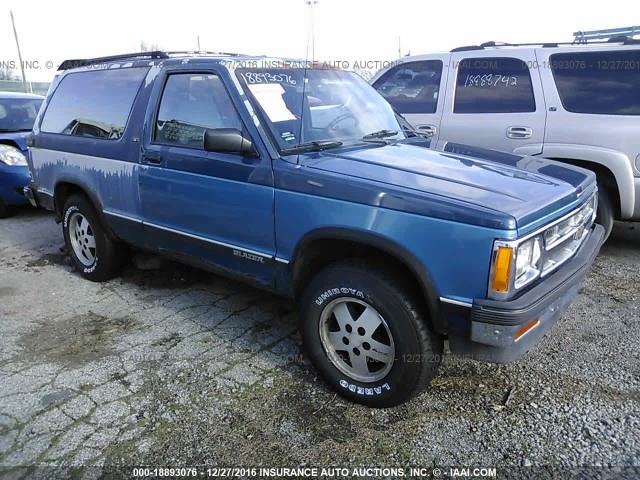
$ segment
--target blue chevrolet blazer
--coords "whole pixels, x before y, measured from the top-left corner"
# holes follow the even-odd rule
[[[354,73],[318,68],[290,60],[222,54],[176,54],[154,52],[63,63],[35,123],[29,161],[33,181],[25,191],[33,203],[54,211],[62,226],[67,249],[81,276],[100,282],[116,275],[126,256],[127,245],[163,254],[198,267],[239,278],[296,300],[300,307],[300,329],[307,355],[331,386],[347,398],[375,407],[398,405],[425,388],[437,372],[446,338],[454,354],[491,362],[511,362],[531,348],[552,326],[574,298],[601,245],[603,228],[594,223],[598,191],[592,172],[540,158],[499,153],[460,144],[448,144],[440,151],[428,149],[428,140],[413,132],[374,89]]]
[[[24,188],[29,182],[29,176],[26,158],[27,154],[27,138],[30,133],[38,111],[43,100],[41,96],[29,94],[9,92],[0,92],[0,218],[7,217],[10,213],[10,207],[28,204],[28,200],[24,195]]]

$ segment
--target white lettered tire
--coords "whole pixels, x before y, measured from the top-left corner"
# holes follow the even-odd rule
[[[118,274],[123,261],[123,247],[108,236],[92,204],[84,195],[76,194],[69,197],[64,206],[63,211],[62,225],[66,248],[74,264],[83,277],[96,282],[109,280]]]
[[[329,266],[314,278],[306,289],[301,300],[300,328],[306,352],[311,361],[331,386],[343,396],[353,401],[374,407],[390,407],[403,403],[424,389],[436,374],[443,352],[443,337],[430,329],[414,288],[403,279],[385,268],[362,261],[346,261]]]

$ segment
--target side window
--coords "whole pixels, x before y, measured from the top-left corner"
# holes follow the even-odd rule
[[[458,66],[453,113],[502,113],[535,112],[536,108],[530,73],[526,64],[521,59],[498,57],[484,57],[480,58],[468,58],[461,61]]]
[[[134,100],[148,69],[149,68],[129,68],[70,73],[63,78],[54,93],[47,107],[41,126],[42,132],[115,140],[119,139],[124,132]]]
[[[242,123],[219,77],[213,74],[195,73],[173,74],[169,76],[164,88],[157,117],[153,140],[157,143],[204,149],[204,134],[207,129],[229,128],[242,129]]]
[[[592,114],[627,115],[640,115],[640,50],[619,50],[604,52],[578,52],[554,54],[550,58],[550,64],[559,95],[564,108],[570,112]]]
[[[439,60],[428,60],[423,61],[404,63],[393,68],[377,81],[373,85],[385,99],[401,114],[412,113],[436,113],[443,63]]]

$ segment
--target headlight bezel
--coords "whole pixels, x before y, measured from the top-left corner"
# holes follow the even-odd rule
[[[520,291],[540,277],[541,272],[542,252],[542,239],[540,234],[535,236],[514,240],[498,240],[494,241],[490,274],[489,291],[489,297],[496,300],[504,300],[512,297],[516,292]],[[540,257],[533,263],[530,256],[529,262],[525,263],[521,272],[518,272],[518,256],[522,247],[531,244],[533,252],[536,244],[540,247]],[[498,263],[498,259],[499,255],[506,255],[505,250],[510,252],[510,262],[508,274],[506,282],[496,276],[502,272]],[[497,280],[499,280],[500,285],[506,284],[506,288],[497,288]]]
[[[16,166],[26,166],[28,165],[26,156],[17,148],[11,145],[4,144],[0,144],[0,162],[6,165],[11,167]]]
[[[552,272],[573,256],[585,239],[595,220],[597,209],[597,188],[589,199],[564,216],[521,238],[512,240],[498,239],[494,241],[493,246],[488,287],[488,298],[496,300],[505,300],[510,299],[537,280],[544,277]],[[505,271],[497,264],[499,255],[504,255],[506,250],[510,250],[511,254],[508,275],[507,279],[495,277]],[[554,263],[554,249],[558,248],[561,252],[566,249],[567,243],[571,243],[572,253],[561,258],[560,262]],[[523,268],[518,272],[518,256],[521,250],[525,254],[527,245],[531,245],[529,262],[520,260],[520,264]],[[556,237],[552,237],[547,233],[561,231],[561,227],[568,223],[572,229]],[[533,253],[537,247],[537,258]]]

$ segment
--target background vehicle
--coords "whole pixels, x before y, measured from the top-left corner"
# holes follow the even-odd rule
[[[28,169],[26,160],[27,150],[26,138],[30,133],[38,111],[43,100],[41,96],[17,93],[0,92],[0,219],[9,215],[11,206],[24,205],[29,203],[23,193],[23,189],[29,182]]]
[[[356,74],[337,70],[298,68],[289,61],[259,57],[208,55],[175,55],[155,52],[64,63],[36,122],[29,160],[33,179],[27,193],[32,201],[56,212],[70,256],[83,276],[97,282],[116,276],[125,254],[124,243],[159,252],[196,266],[240,278],[299,301],[301,334],[309,357],[333,388],[352,400],[379,407],[399,404],[422,390],[438,370],[446,334],[453,352],[488,361],[509,362],[519,358],[548,331],[575,295],[600,246],[603,228],[593,225],[596,203],[596,178],[590,171],[533,157],[472,155],[425,149],[423,137],[407,138],[390,105]],[[83,125],[108,125],[109,129],[71,128],[81,119]]]
[[[574,45],[547,44],[522,46],[489,42],[479,46],[461,47],[445,53],[403,57],[398,64],[377,73],[372,80],[373,86],[417,129],[431,136],[433,147],[442,149],[447,142],[455,142],[524,155],[538,155],[590,169],[597,175],[599,190],[598,220],[609,235],[615,219],[640,221],[640,69],[640,47],[637,40],[624,40],[602,44]]]

